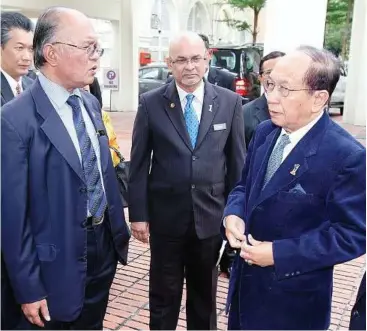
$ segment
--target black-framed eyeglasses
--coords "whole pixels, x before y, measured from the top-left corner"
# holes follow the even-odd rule
[[[199,64],[202,60],[206,60],[207,59],[206,57],[198,56],[193,56],[195,57],[187,58],[181,58],[174,60],[171,59],[171,63],[174,64],[181,66],[187,65],[190,63],[194,64],[195,65]]]
[[[99,47],[97,44],[92,44],[88,46],[83,47],[68,43],[60,42],[53,42],[52,45],[60,44],[72,47],[86,51],[86,54],[90,57],[94,56],[97,53],[100,58],[104,53],[104,49]]]
[[[262,76],[267,76],[271,73],[272,69],[267,69],[269,70],[261,71],[258,73]]]
[[[269,79],[268,79],[264,81],[264,88],[267,93],[270,93],[274,91],[275,87],[276,87],[279,92],[283,97],[287,97],[288,96],[290,92],[307,91],[313,91],[313,90],[308,88],[296,89],[291,89],[275,83],[273,80]]]

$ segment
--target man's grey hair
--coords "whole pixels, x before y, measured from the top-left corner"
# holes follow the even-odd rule
[[[36,26],[35,31],[33,42],[34,54],[34,64],[37,69],[41,68],[46,62],[43,53],[44,46],[55,41],[55,37],[59,24],[59,14],[67,8],[61,7],[50,7],[44,11],[38,19]]]
[[[301,46],[296,49],[305,54],[311,58],[312,62],[310,66],[306,72],[303,79],[304,84],[313,91],[324,90],[328,91],[329,95],[329,99],[332,94],[340,77],[340,73],[341,65],[340,61],[330,52],[324,49],[319,49],[315,47],[309,46]]]
[[[29,18],[22,14],[18,12],[1,12],[1,46],[3,49],[5,45],[10,39],[10,31],[14,29],[19,29],[23,30],[27,32],[33,32],[34,26],[32,22]]]

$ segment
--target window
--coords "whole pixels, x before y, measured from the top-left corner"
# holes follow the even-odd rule
[[[236,65],[236,57],[235,53],[229,50],[215,50],[213,54],[211,61],[211,66],[217,67],[229,70],[234,70],[234,69]]]
[[[141,69],[139,74],[139,78],[146,79],[158,79],[159,75],[159,68],[144,68],[146,69]]]

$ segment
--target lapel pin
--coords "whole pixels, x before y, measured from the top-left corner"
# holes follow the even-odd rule
[[[295,164],[293,168],[290,172],[291,175],[295,176],[297,172],[298,168],[299,170],[300,164]]]
[[[212,112],[212,105],[209,105],[209,112]]]
[[[174,102],[173,104],[172,102],[170,105],[170,108],[174,108],[175,106]]]

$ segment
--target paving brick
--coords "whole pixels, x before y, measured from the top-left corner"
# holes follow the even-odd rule
[[[113,330],[117,328],[118,326],[118,324],[113,322],[107,321],[109,320],[104,320],[103,325],[103,329]]]
[[[124,322],[125,319],[121,317],[107,313],[106,312],[105,319],[107,321],[109,321],[113,323],[120,324],[123,322]]]
[[[123,325],[129,327],[130,327],[134,329],[141,330],[149,330],[149,325],[147,324],[141,323],[133,320],[129,320]]]

